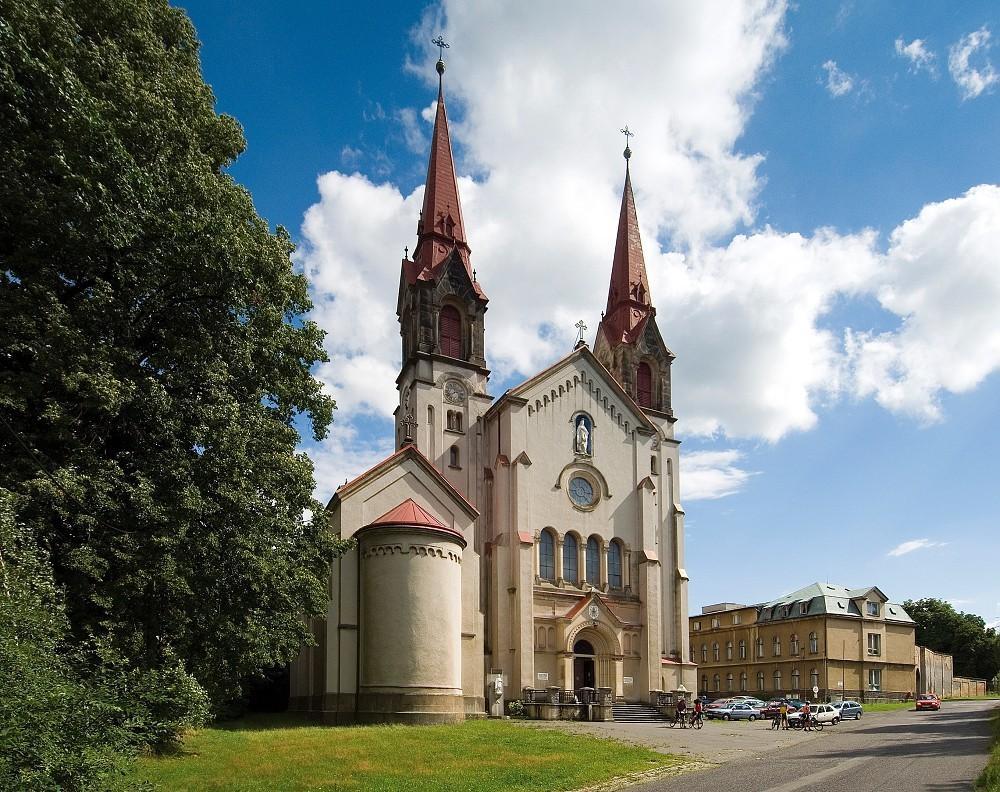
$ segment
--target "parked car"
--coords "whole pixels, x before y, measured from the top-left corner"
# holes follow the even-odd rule
[[[762,718],[773,718],[779,714],[779,709],[782,703],[786,703],[788,706],[788,713],[794,712],[798,708],[784,700],[780,699],[773,699],[760,708]]]
[[[712,708],[722,707],[727,704],[732,703],[733,700],[729,698],[718,698],[708,703],[705,707],[706,710]]]
[[[730,702],[722,706],[709,708],[705,714],[707,718],[712,719],[733,720],[746,719],[752,722],[761,717],[760,710],[755,708],[744,702]]]
[[[863,712],[863,707],[859,702],[853,701],[840,701],[830,704],[838,711],[841,720],[848,719],[861,719]]]
[[[932,710],[936,711],[940,709],[941,705],[940,699],[934,694],[929,693],[918,695],[916,701],[916,710]]]
[[[785,698],[784,701],[796,709],[800,709],[806,702],[803,700],[796,698]]]
[[[824,724],[836,724],[841,720],[838,712],[832,705],[826,704],[810,704],[810,717],[814,718],[817,722]],[[788,714],[788,721],[790,726],[800,726],[803,715],[801,710]]]

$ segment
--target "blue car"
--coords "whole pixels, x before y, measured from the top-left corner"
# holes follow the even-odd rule
[[[840,702],[834,702],[831,704],[838,712],[841,720],[848,719],[861,719],[863,712],[863,707],[860,703],[853,701],[842,701]]]

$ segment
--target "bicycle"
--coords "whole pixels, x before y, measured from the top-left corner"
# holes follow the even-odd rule
[[[690,721],[689,725],[693,728],[697,729],[701,729],[704,724],[704,720],[702,714],[697,712],[692,712],[690,717]]]
[[[687,728],[687,725],[684,712],[675,710],[675,714],[673,719],[669,722],[669,727],[672,728],[679,724],[683,728]]]

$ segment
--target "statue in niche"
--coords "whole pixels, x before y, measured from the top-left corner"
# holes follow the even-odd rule
[[[582,415],[578,417],[575,432],[575,450],[576,454],[591,455],[591,447],[590,443],[591,437],[591,431],[587,417]]]

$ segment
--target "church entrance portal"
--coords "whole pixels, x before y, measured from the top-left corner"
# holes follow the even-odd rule
[[[573,648],[574,654],[573,666],[574,670],[574,689],[586,687],[596,687],[596,679],[594,654],[594,648],[588,640],[580,640],[575,643]]]

